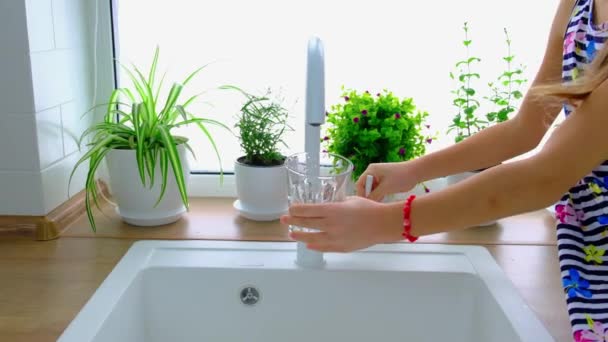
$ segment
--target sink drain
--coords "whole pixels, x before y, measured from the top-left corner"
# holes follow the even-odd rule
[[[245,286],[240,292],[240,299],[243,304],[250,306],[252,306],[258,303],[260,299],[260,292],[255,287],[249,286]]]

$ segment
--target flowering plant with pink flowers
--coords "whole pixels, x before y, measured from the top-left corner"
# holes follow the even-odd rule
[[[338,154],[350,159],[354,165],[353,178],[357,180],[370,163],[396,162],[409,160],[423,155],[426,151],[426,145],[431,143],[435,137],[423,134],[431,127],[425,124],[428,113],[417,109],[412,98],[400,98],[387,90],[372,95],[369,91],[361,92],[342,88],[343,92],[339,103],[332,106],[327,115],[328,127],[326,136],[322,138],[328,152]]]

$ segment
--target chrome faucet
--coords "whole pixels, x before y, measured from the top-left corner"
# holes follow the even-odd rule
[[[325,121],[325,83],[324,54],[323,43],[319,38],[313,37],[308,41],[307,64],[306,91],[306,97],[305,110],[306,114],[305,123],[305,151],[307,155],[307,173],[308,179],[311,183],[313,191],[317,192],[320,191],[319,171],[320,157],[321,126]],[[310,250],[306,248],[305,244],[298,242],[296,263],[301,266],[306,267],[322,267],[325,263],[322,253]]]

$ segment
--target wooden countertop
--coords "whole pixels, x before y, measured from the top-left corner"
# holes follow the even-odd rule
[[[190,202],[191,209],[187,216],[173,224],[156,228],[136,227],[123,223],[110,205],[102,206],[103,214],[98,212],[94,215],[99,228],[97,233],[92,233],[86,214],[69,226],[63,237],[103,237],[137,239],[199,239],[265,241],[288,241],[287,228],[276,221],[267,223],[250,221],[239,216],[232,206],[234,199],[224,198],[193,198]],[[483,245],[505,244],[528,245],[556,245],[555,220],[548,211],[543,210],[500,220],[495,226],[485,227],[477,227],[455,232],[438,234],[421,238],[420,243],[478,244]]]
[[[234,239],[254,241],[287,241],[286,229],[279,224],[266,224],[250,222],[237,217],[227,199],[194,199],[192,211],[187,218],[173,225],[155,228],[137,228],[123,225],[107,207],[105,211],[109,218],[99,218],[98,223],[99,230],[96,236],[90,233],[85,217],[80,219],[72,225],[61,239],[44,242],[33,241],[13,233],[0,233],[0,341],[22,342],[55,341],[132,244],[137,239]],[[524,299],[558,341],[571,341],[570,328],[561,283],[553,223],[549,213],[538,212],[501,220],[497,226],[474,228],[449,234],[441,234],[425,238],[422,243],[461,243],[482,245],[487,247]]]

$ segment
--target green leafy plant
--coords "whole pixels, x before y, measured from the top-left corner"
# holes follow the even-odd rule
[[[183,175],[182,163],[177,149],[178,145],[183,145],[193,153],[186,138],[174,135],[171,133],[176,128],[192,124],[196,125],[209,140],[219,161],[219,152],[210,132],[206,125],[214,125],[229,129],[223,124],[214,120],[197,117],[187,109],[200,95],[194,95],[183,102],[179,101],[184,87],[205,67],[199,68],[186,77],[182,83],[173,83],[164,104],[159,99],[165,76],[158,81],[157,76],[157,66],[160,50],[157,47],[147,77],[135,65],[130,68],[121,65],[128,75],[136,92],[126,88],[118,88],[113,91],[107,104],[107,108],[102,122],[94,124],[83,133],[78,143],[79,148],[85,139],[89,139],[88,150],[76,164],[70,177],[70,183],[74,173],[81,164],[88,160],[88,171],[85,184],[86,194],[85,198],[86,210],[92,229],[97,231],[92,211],[92,204],[99,208],[97,188],[95,182],[96,171],[107,154],[114,149],[134,150],[140,178],[143,186],[154,187],[155,169],[158,162],[162,176],[161,190],[156,206],[164,196],[170,169],[178,187],[182,201],[187,209],[189,205],[186,186]]]
[[[279,150],[279,145],[287,146],[283,139],[284,133],[292,129],[288,124],[288,112],[283,106],[283,99],[272,96],[272,92],[269,88],[263,96],[253,95],[233,86],[224,86],[223,89],[237,90],[245,96],[246,101],[241,108],[238,116],[238,120],[235,126],[238,130],[238,137],[240,141],[240,145],[245,154],[241,162],[248,165],[257,166],[271,166],[282,165],[285,159]]]
[[[480,111],[481,103],[477,98],[479,92],[474,88],[473,81],[481,79],[480,73],[473,72],[474,66],[482,61],[479,57],[471,56],[470,47],[473,41],[469,37],[469,27],[466,21],[463,27],[465,38],[462,43],[466,52],[466,58],[456,63],[456,74],[450,71],[450,78],[458,82],[458,86],[452,93],[455,97],[452,104],[458,109],[447,132],[456,131],[455,143],[457,143],[484,129],[493,124],[503,122],[509,119],[509,115],[517,110],[518,102],[524,97],[521,88],[528,80],[522,78],[525,68],[522,64],[517,68],[513,68],[515,57],[512,53],[512,41],[506,28],[504,30],[505,40],[507,47],[507,55],[502,58],[506,65],[506,70],[499,75],[495,81],[487,84],[492,96],[482,97],[493,105],[493,110],[486,113],[484,118],[480,118],[476,113]]]
[[[480,74],[473,71],[473,66],[482,61],[479,57],[471,56],[470,47],[473,41],[469,37],[469,30],[468,23],[465,22],[463,29],[466,37],[462,43],[466,51],[466,59],[456,62],[457,74],[450,72],[450,77],[458,82],[458,88],[451,93],[455,95],[453,104],[458,110],[457,114],[453,117],[452,124],[449,126],[448,133],[456,129],[456,135],[455,142],[459,142],[481,130],[487,122],[478,118],[475,113],[481,104],[476,98],[477,92],[473,87],[472,81],[475,79],[480,79]]]
[[[386,90],[374,96],[367,92],[360,93],[354,90],[346,90],[342,87],[342,97],[344,102],[331,106],[331,112],[327,112],[327,120],[330,124],[327,130],[327,135],[323,139],[329,152],[349,158],[354,164],[353,178],[358,179],[370,163],[391,162],[398,162],[412,159],[425,154],[427,144],[432,142],[433,137],[425,137],[422,132],[427,113],[416,109],[413,99],[409,98],[400,99],[391,92]]]
[[[502,57],[506,64],[506,69],[502,74],[498,76],[496,82],[489,82],[488,86],[493,94],[489,97],[484,98],[493,103],[495,107],[494,111],[487,113],[486,117],[489,123],[500,123],[508,120],[510,114],[516,110],[518,102],[523,98],[523,94],[520,88],[528,81],[521,77],[525,68],[522,64],[517,68],[513,69],[512,65],[514,61],[515,57],[512,53],[512,41],[508,31],[505,27],[504,31],[507,48],[507,56]]]

